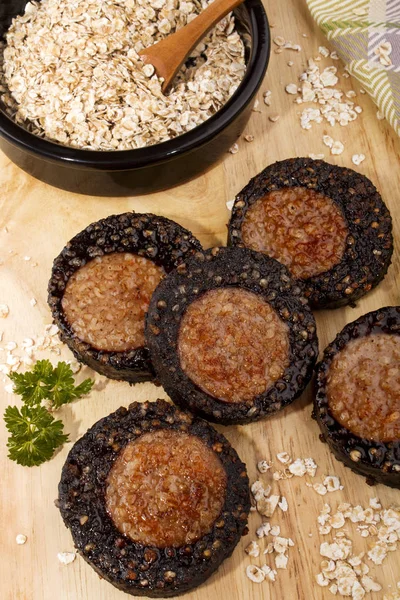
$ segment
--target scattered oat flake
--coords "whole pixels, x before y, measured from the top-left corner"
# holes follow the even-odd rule
[[[26,261],[30,261],[31,259],[31,257],[29,256],[24,256],[24,260]]]
[[[286,452],[281,452],[276,455],[278,460],[282,463],[285,464],[287,464],[291,462],[291,458],[289,454]]]
[[[285,89],[288,94],[296,95],[298,92],[298,88],[296,84],[292,83],[291,83],[287,85],[286,85]]]
[[[55,336],[59,331],[58,326],[54,324],[47,324],[45,328],[45,332],[48,333],[49,336]]]
[[[314,458],[309,457],[304,459],[304,461],[306,469],[307,474],[312,477],[315,477],[317,469],[317,465],[313,459]],[[323,153],[322,155],[316,155],[321,158],[325,158],[324,157]]]
[[[9,308],[7,304],[0,304],[0,318],[6,318],[9,314]]]
[[[328,492],[332,492],[337,491],[343,489],[343,487],[340,483],[340,479],[336,476],[328,476],[324,479],[323,483],[325,487],[326,486]]]
[[[368,556],[373,563],[377,565],[381,565],[386,557],[387,555],[387,544],[379,540],[368,552]]]
[[[255,583],[261,583],[265,580],[265,575],[264,571],[255,565],[248,565],[246,569],[246,574],[249,579]]]
[[[272,105],[271,104],[272,98],[272,93],[270,90],[266,90],[263,94],[264,103],[268,106]]]
[[[288,558],[285,554],[277,554],[274,559],[275,563],[276,569],[285,569],[287,568]]]
[[[383,588],[382,587],[379,583],[374,581],[372,578],[367,575],[363,575],[361,578],[361,582],[366,592],[375,592],[379,591]]]
[[[279,536],[280,534],[280,527],[279,525],[275,525],[271,527],[270,534],[273,537]]]
[[[257,557],[260,555],[260,548],[257,542],[255,541],[251,541],[249,545],[245,548],[245,551],[248,555],[256,558]]]
[[[229,211],[231,211],[235,202],[235,199],[231,200],[226,202],[226,206]]]
[[[250,142],[249,143],[254,141],[254,136],[252,135],[245,135],[244,138],[246,142]]]
[[[277,495],[272,495],[268,498],[264,498],[260,499],[257,503],[257,509],[260,514],[269,518],[273,515],[279,502],[280,497]]]
[[[334,142],[331,148],[331,154],[334,155],[339,155],[343,153],[344,149],[344,144],[340,141],[334,141]]]
[[[239,151],[239,147],[237,143],[234,143],[229,150],[229,151],[231,154],[235,154]]]
[[[35,298],[31,298],[30,300],[30,304],[34,307],[35,305],[36,307],[37,301]]]
[[[257,463],[257,467],[260,473],[266,473],[272,466],[272,461],[262,460]]]
[[[285,42],[285,39],[283,37],[279,36],[278,36],[273,39],[274,43],[278,46],[284,46]]]
[[[300,477],[304,476],[305,475],[307,471],[304,460],[300,458],[298,458],[292,463],[288,466],[289,471],[295,476]]]
[[[261,538],[266,537],[269,533],[271,529],[271,526],[269,522],[264,522],[256,531],[256,533],[257,537]]]
[[[314,160],[322,160],[326,157],[325,156],[323,153],[319,154],[315,154],[311,153],[307,156],[310,158]]]
[[[63,565],[67,565],[71,563],[75,560],[76,556],[76,552],[62,552],[57,554],[58,559]]]
[[[319,586],[324,587],[328,586],[330,582],[329,581],[329,580],[324,577],[323,573],[318,573],[316,576],[316,581]]]
[[[320,46],[319,48],[319,52],[322,56],[327,57],[329,56],[330,52],[328,48],[324,46]]]
[[[327,493],[327,489],[326,486],[321,483],[314,483],[312,487],[317,493],[321,495],[325,495]]]
[[[268,543],[263,553],[264,555],[267,554],[272,554],[274,551],[274,546],[273,542],[269,542],[271,543]]]
[[[334,141],[332,137],[327,135],[324,135],[323,138],[323,142],[327,147],[332,148]]]
[[[336,595],[338,590],[338,588],[337,584],[333,584],[328,588],[330,592],[334,595]]]
[[[330,518],[329,523],[333,529],[338,529],[342,528],[345,524],[345,519],[343,513],[339,512],[337,512]]]
[[[18,534],[16,537],[16,542],[18,545],[22,545],[26,543],[27,540],[27,536],[23,534]]]
[[[385,116],[382,112],[378,110],[376,114],[378,120],[382,120],[386,117]]]
[[[322,72],[320,76],[320,80],[324,87],[331,87],[335,86],[338,82],[338,78],[335,73],[336,73],[336,69],[332,70],[332,69],[328,67]]]
[[[288,508],[288,504],[287,499],[283,496],[282,495],[281,500],[278,504],[279,508],[284,512],[287,512]]]
[[[6,349],[10,351],[12,351],[16,349],[17,347],[17,343],[13,341],[9,341],[5,346]]]
[[[276,580],[277,571],[273,569],[267,565],[263,565],[261,568],[265,575],[266,579],[267,579],[272,582],[275,582]]]
[[[263,483],[259,480],[255,480],[251,486],[251,492],[255,499],[259,499],[264,498],[264,492],[265,492]]]
[[[301,47],[299,44],[293,44],[293,43],[289,41],[290,42],[285,42],[284,48],[286,49],[293,50],[297,52],[300,52],[302,48]]]
[[[352,162],[356,165],[360,165],[365,159],[366,158],[364,154],[354,154],[352,157]]]
[[[279,119],[280,117],[281,116],[276,114],[274,115],[269,116],[269,120],[272,122],[277,122]]]

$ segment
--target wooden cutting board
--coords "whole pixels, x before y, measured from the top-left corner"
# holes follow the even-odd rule
[[[172,190],[143,197],[109,198],[87,197],[64,192],[41,183],[18,169],[4,155],[0,155],[0,302],[10,306],[9,318],[0,320],[0,330],[3,334],[2,348],[9,341],[20,343],[27,337],[39,338],[51,320],[46,301],[46,289],[53,259],[69,239],[91,222],[112,214],[131,210],[156,213],[173,219],[192,230],[206,247],[226,243],[226,224],[230,216],[226,205],[253,175],[275,160],[323,152],[329,162],[352,167],[351,155],[365,153],[366,160],[356,169],[372,179],[392,212],[395,240],[400,240],[400,141],[386,123],[376,119],[376,108],[368,96],[359,94],[359,85],[351,79],[340,79],[346,90],[354,89],[363,112],[349,127],[316,125],[309,131],[302,130],[299,123],[300,108],[285,91],[285,85],[296,81],[306,65],[306,59],[317,55],[318,47],[326,44],[308,13],[303,0],[265,1],[274,37],[279,35],[302,46],[301,53],[290,50],[272,54],[267,76],[259,94],[259,107],[253,114],[245,133],[255,136],[253,142],[239,141],[239,153],[227,155],[223,162],[192,182]],[[253,539],[261,518],[252,512],[250,519],[250,532],[216,574],[195,592],[186,596],[192,600],[221,599],[240,600],[279,599],[292,600],[329,599],[333,595],[314,581],[321,562],[319,544],[332,538],[319,536],[316,519],[325,501],[334,509],[342,500],[367,506],[370,497],[378,496],[385,507],[400,502],[400,491],[381,486],[369,487],[364,480],[339,464],[320,441],[318,426],[311,419],[311,393],[309,389],[298,402],[272,419],[243,427],[220,427],[247,465],[251,481],[256,478],[256,462],[262,458],[273,459],[277,469],[276,453],[287,450],[293,457],[313,457],[318,465],[316,480],[321,481],[326,474],[338,474],[345,489],[322,497],[305,485],[305,477],[273,483],[274,492],[287,496],[289,512],[276,511],[271,523],[280,525],[282,535],[291,537],[296,545],[290,549],[288,569],[279,571],[276,583],[253,584],[246,576],[245,569],[250,562],[263,565],[266,557],[251,560],[244,552],[245,546]],[[123,594],[104,581],[79,557],[67,567],[58,563],[57,552],[73,550],[72,540],[54,504],[61,468],[71,444],[67,444],[51,461],[38,468],[22,468],[6,458],[6,428],[0,423],[1,505],[0,599],[8,600],[119,600]],[[73,443],[99,418],[132,401],[165,397],[162,389],[149,383],[134,386],[107,380],[96,374],[97,388],[89,397],[61,410],[61,414]],[[400,304],[399,279],[400,257],[397,245],[388,275],[379,287],[358,303],[357,307],[320,312],[316,315],[321,350],[348,321],[380,306]],[[383,586],[383,591],[370,597],[383,598],[384,592],[393,592],[400,577],[400,554],[400,550],[391,554],[381,567],[371,566],[371,573]],[[331,156],[321,140],[324,133],[345,143],[345,150],[341,156]],[[368,541],[347,526],[357,551],[368,549]],[[16,400],[4,390],[6,382],[0,379],[0,410]],[[264,105],[262,92],[272,89],[272,106]],[[28,536],[26,544],[18,547],[14,538],[19,532]],[[47,351],[36,354],[41,358],[49,356],[55,364],[60,357]],[[61,356],[71,358],[69,351],[63,347]],[[85,367],[80,376],[94,375]],[[0,362],[5,362],[6,352],[0,351]],[[273,115],[281,116],[275,123],[268,119]],[[324,60],[321,65],[331,65],[333,60]],[[342,74],[343,64],[334,61]],[[36,307],[30,304],[32,297],[38,301]]]

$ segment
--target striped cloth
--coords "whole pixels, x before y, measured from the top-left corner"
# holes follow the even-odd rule
[[[327,37],[332,42],[340,56],[346,64],[348,71],[360,81],[365,89],[372,97],[382,113],[400,136],[400,0],[306,0],[313,16]]]

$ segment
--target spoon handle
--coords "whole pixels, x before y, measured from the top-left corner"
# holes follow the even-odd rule
[[[245,0],[215,0],[191,22],[176,32],[157,43],[143,50],[139,53],[144,63],[151,63],[155,68],[158,75],[164,78],[162,86],[162,90],[165,94],[179,69],[187,57],[211,28],[215,25],[225,16]]]

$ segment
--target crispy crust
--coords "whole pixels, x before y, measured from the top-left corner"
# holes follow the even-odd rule
[[[228,227],[228,244],[243,247],[241,228],[247,212],[254,202],[271,191],[286,187],[306,187],[326,195],[340,207],[348,227],[347,245],[342,260],[329,271],[304,280],[305,286],[305,294],[313,308],[334,308],[348,304],[352,304],[378,284],[384,277],[390,264],[393,251],[392,222],[390,214],[380,195],[369,179],[353,170],[329,164],[323,161],[304,158],[296,158],[278,162],[268,167],[250,181],[236,197]]]
[[[303,295],[301,284],[291,278],[286,268],[277,261],[259,253],[240,248],[214,248],[197,254],[189,259],[160,283],[153,294],[146,320],[145,336],[157,377],[173,401],[177,404],[209,420],[224,424],[247,423],[272,414],[289,404],[300,395],[310,380],[318,352],[315,320]],[[181,368],[177,347],[180,321],[188,305],[208,290],[229,286],[239,287],[257,294],[272,305],[289,328],[290,362],[282,377],[265,392],[255,397],[251,405],[247,402],[231,404],[217,400],[197,387]]]
[[[127,409],[123,407],[97,422],[72,448],[63,467],[59,489],[58,504],[65,524],[71,531],[75,546],[84,559],[104,578],[119,589],[133,595],[156,597],[169,597],[184,593],[204,582],[233,551],[245,529],[250,508],[249,484],[245,466],[227,440],[207,423],[179,410],[164,400],[154,402],[134,403]],[[125,445],[143,434],[165,428],[186,432],[197,437],[216,452],[227,474],[227,488],[224,506],[211,531],[196,542],[179,548],[168,547],[163,550],[153,546],[144,546],[133,541],[119,532],[106,511],[105,502],[106,479],[115,460]]]
[[[322,361],[317,366],[316,390],[313,415],[321,428],[323,440],[327,442],[335,457],[355,472],[366,476],[369,483],[382,483],[391,487],[400,488],[400,440],[392,442],[378,442],[361,438],[355,435],[336,421],[330,414],[326,392],[327,377],[331,363],[335,355],[347,345],[351,340],[374,333],[389,333],[393,335],[400,335],[400,307],[386,307],[376,311],[370,312],[344,327],[331,344],[325,349]]]
[[[116,252],[133,252],[153,261],[168,273],[175,268],[189,255],[201,249],[201,245],[191,232],[169,219],[151,214],[124,213],[119,215],[114,215],[91,224],[73,238],[54,261],[50,280],[48,286],[48,302],[52,312],[54,322],[60,328],[60,339],[69,346],[77,359],[107,377],[133,383],[154,379],[154,373],[147,348],[142,347],[134,350],[122,352],[113,352],[99,351],[75,335],[66,319],[61,302],[67,284],[71,275],[95,257]]]

